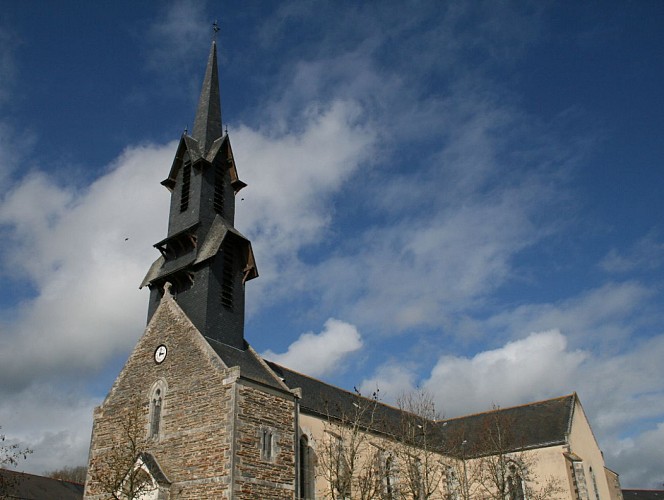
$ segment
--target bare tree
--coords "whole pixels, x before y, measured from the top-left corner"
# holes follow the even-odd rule
[[[400,420],[398,429],[394,436],[395,442],[393,453],[399,465],[397,482],[398,486],[394,488],[395,492],[392,498],[410,498],[420,500],[442,498],[441,487],[447,472],[447,468],[442,458],[440,440],[436,438],[435,422],[440,419],[440,415],[436,409],[432,396],[424,390],[419,390],[414,392],[403,394],[397,401],[397,405],[400,411]]]
[[[157,488],[144,466],[141,458],[147,447],[147,442],[143,408],[137,400],[126,407],[119,419],[115,441],[91,459],[89,471],[89,480],[95,494],[105,495],[107,499],[124,500],[132,500],[140,498],[143,494],[153,491]]]
[[[17,443],[7,443],[5,434],[0,434],[0,468],[15,467],[17,466],[20,460],[25,460],[32,450]],[[15,486],[15,479],[10,479],[11,476],[0,475],[0,498],[3,498],[9,489]]]
[[[385,450],[377,445],[372,433],[380,428],[376,411],[378,407],[377,392],[370,398],[365,398],[356,390],[356,397],[349,397],[348,401],[337,403],[329,409],[323,438],[317,443],[318,459],[317,476],[324,478],[326,486],[325,497],[331,500],[353,499],[366,500],[385,498],[385,467],[386,457]]]
[[[317,445],[317,475],[325,480],[326,489],[324,497],[330,500],[540,500],[559,498],[564,489],[558,480],[552,477],[542,478],[537,476],[538,456],[524,447],[523,422],[516,422],[511,413],[498,410],[472,418],[441,422],[432,397],[424,391],[404,394],[398,401],[398,410],[381,405],[375,396],[367,400],[358,394],[350,401],[339,401],[328,414],[324,436]]]
[[[87,466],[66,466],[59,469],[53,470],[46,473],[45,476],[55,479],[71,482],[83,484],[85,482],[87,471]]]
[[[546,500],[557,497],[563,490],[562,485],[554,477],[542,478],[538,477],[535,472],[538,462],[536,455],[527,451],[519,442],[518,424],[512,416],[494,407],[494,411],[488,414],[479,428],[474,429],[475,433],[469,446],[465,440],[461,442],[463,449],[460,458],[463,468],[463,474],[460,478],[462,498],[466,499],[475,498],[486,500]]]

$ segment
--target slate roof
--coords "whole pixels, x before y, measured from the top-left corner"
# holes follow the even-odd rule
[[[495,453],[496,447],[492,445],[491,430],[499,426],[505,440],[499,449],[505,452],[562,444],[567,442],[577,396],[571,395],[509,408],[499,409],[477,414],[432,422],[432,431],[439,451],[454,456],[470,458]],[[301,388],[300,412],[318,417],[342,420],[355,414],[357,405],[365,407],[373,401],[268,361],[268,364],[290,389]],[[389,435],[396,435],[408,414],[397,408],[377,402],[373,422],[363,422],[374,425],[374,431]]]
[[[631,489],[623,489],[622,493],[625,500],[660,500],[664,499],[664,490],[653,490]]]
[[[240,366],[240,377],[257,382],[281,391],[286,391],[287,387],[279,383],[278,377],[268,368],[258,354],[245,342],[245,349],[241,350],[208,337],[204,337],[226,366],[231,367]]]
[[[140,453],[140,459],[148,470],[153,479],[159,484],[166,485],[172,484],[165,475],[156,459],[152,454],[147,452]]]
[[[375,431],[388,434],[395,431],[402,419],[403,412],[396,408],[358,395],[289,369],[270,361],[265,361],[286,385],[292,389],[301,388],[300,412],[320,417],[341,420],[348,419],[357,413],[358,408],[365,408],[370,405],[376,405],[373,421]],[[372,422],[365,421],[366,426]]]
[[[5,484],[7,489],[5,493],[7,498],[27,500],[78,500],[83,499],[84,485],[76,483],[65,481],[4,469],[0,469],[0,481]]]
[[[575,393],[567,396],[477,414],[439,421],[437,425],[445,449],[456,456],[474,457],[493,454],[499,451],[515,451],[563,444],[567,442],[577,397]],[[501,444],[494,443],[498,428],[503,438]]]
[[[245,263],[245,282],[257,277],[258,273],[253,252],[250,241],[237,230],[226,222],[221,215],[217,214],[201,245],[196,248],[196,253],[188,253],[178,258],[167,261],[161,255],[151,266],[139,287],[140,289],[158,280],[164,280],[169,276],[192,265],[197,265],[213,257],[219,253],[224,240],[230,233],[241,241],[244,254],[243,258]],[[160,245],[169,240],[168,238],[154,245]],[[173,235],[172,238],[178,235]]]

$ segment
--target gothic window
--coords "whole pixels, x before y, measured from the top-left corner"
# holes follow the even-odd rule
[[[408,487],[410,491],[412,498],[419,500],[422,496],[424,482],[423,484],[422,465],[421,461],[418,457],[409,456],[406,463],[407,471]]]
[[[299,498],[303,500],[309,500],[314,498],[314,476],[313,451],[309,444],[308,436],[304,435],[300,439],[300,458],[299,481],[300,485]]]
[[[273,461],[275,453],[274,452],[274,443],[275,437],[272,429],[266,428],[261,428],[260,435],[261,459],[265,461]]]
[[[158,381],[153,387],[150,396],[149,427],[149,437],[152,439],[159,439],[162,421],[163,409],[163,405],[165,394],[165,383],[162,381]]]
[[[235,263],[234,252],[235,249],[229,237],[228,236],[223,245],[223,264],[221,290],[221,302],[224,307],[231,310],[233,309],[234,295],[234,286],[235,276],[234,267]]]
[[[346,456],[346,449],[341,437],[329,432],[329,438],[331,439],[329,452],[330,454],[328,467],[330,467],[332,486],[335,493],[335,498],[340,498],[342,499],[351,498],[351,489],[352,472]]]
[[[221,164],[217,163],[215,166],[214,175],[214,190],[213,207],[215,212],[223,216],[224,200],[224,176],[225,172]]]
[[[387,455],[384,459],[384,472],[385,494],[387,500],[392,500],[396,498],[395,491],[395,484],[396,480],[395,475],[394,459],[392,455]]]
[[[525,487],[520,468],[515,464],[513,463],[509,465],[509,470],[507,478],[507,491],[509,500],[525,500]]]
[[[459,494],[461,490],[461,485],[456,473],[453,467],[447,465],[446,470],[446,474],[447,498],[450,500],[459,500]]]
[[[182,179],[180,201],[180,212],[185,212],[188,208],[190,195],[191,173],[191,163],[188,154],[185,154],[184,161],[182,169]]]

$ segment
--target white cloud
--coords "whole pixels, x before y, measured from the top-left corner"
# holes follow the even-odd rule
[[[619,435],[642,422],[664,421],[664,365],[660,362],[664,356],[664,334],[660,333],[649,338],[641,339],[635,337],[631,339],[630,346],[621,351],[602,356],[595,355],[592,363],[587,364],[577,378],[578,389],[587,410],[592,417],[593,426],[596,432],[603,436],[612,436]]]
[[[525,331],[538,331],[556,328],[561,330],[575,346],[581,347],[592,346],[594,351],[603,350],[611,351],[630,343],[630,337],[634,336],[644,324],[651,324],[661,314],[657,311],[650,313],[647,307],[653,295],[653,290],[636,281],[607,283],[556,303],[525,304],[495,315],[487,320],[485,328],[499,332],[507,338],[512,338]]]
[[[525,338],[510,342],[499,348],[479,352],[472,357],[441,355],[428,375],[420,382],[412,368],[392,360],[380,366],[373,376],[362,381],[362,390],[379,388],[383,396],[392,402],[403,393],[408,392],[419,386],[432,395],[446,416],[451,417],[490,409],[492,404],[509,406],[573,392],[577,386],[579,372],[590,355],[584,351],[569,351],[565,336],[556,330],[534,333]]]
[[[325,322],[324,329],[320,333],[308,332],[303,334],[289,346],[287,352],[280,354],[268,350],[262,355],[266,358],[308,375],[318,377],[328,374],[339,367],[345,357],[361,348],[362,344],[361,336],[356,327],[348,323],[331,318]]]
[[[165,75],[177,73],[184,74],[183,68],[189,68],[194,64],[199,67],[200,61],[199,57],[192,58],[192,53],[197,54],[200,47],[204,46],[205,41],[210,40],[212,32],[212,20],[205,19],[205,1],[176,0],[159,4],[157,18],[147,31],[151,49],[147,55],[147,60],[150,67],[161,72]],[[176,69],[181,71],[172,71]]]
[[[399,364],[396,360],[393,360],[380,366],[376,371],[372,377],[364,379],[360,386],[362,394],[372,394],[376,391],[379,391],[379,395],[381,400],[394,403],[403,395],[411,394],[415,392],[417,377],[415,372],[409,368]]]
[[[165,234],[168,193],[159,183],[166,165],[170,165],[175,145],[147,146],[129,149],[92,185],[80,191],[68,186],[58,186],[50,176],[37,171],[22,179],[2,201],[0,207],[0,224],[9,242],[3,258],[4,272],[28,278],[35,290],[35,296],[13,306],[14,321],[5,325],[0,338],[0,378],[5,389],[15,389],[49,373],[74,373],[80,369],[94,371],[112,356],[127,349],[142,331],[146,315],[147,292],[137,290],[141,279],[156,254],[150,247]]]
[[[12,395],[5,395],[0,406],[0,422],[2,422],[2,431],[7,437],[8,442],[17,443],[23,448],[27,447],[33,451],[25,461],[19,461],[17,469],[32,473],[41,474],[47,471],[61,468],[65,465],[85,465],[87,461],[93,408],[101,403],[101,399],[82,396],[81,392],[71,388],[67,390],[50,384],[36,383],[25,390]]]
[[[375,134],[371,129],[357,122],[360,111],[353,102],[337,101],[327,106],[312,105],[304,111],[300,121],[301,129],[274,137],[267,128],[256,131],[243,126],[231,136],[240,176],[250,186],[239,194],[236,226],[250,238],[254,247],[261,279],[247,288],[252,298],[248,302],[251,309],[258,307],[261,298],[261,291],[273,284],[280,276],[289,275],[290,287],[297,287],[302,274],[293,270],[298,264],[296,257],[303,246],[321,240],[333,217],[332,195],[352,176],[365,167],[375,146]],[[271,289],[271,297],[276,298],[283,287]]]
[[[558,331],[552,331],[533,333],[526,338],[508,343],[502,347],[492,350],[480,352],[472,357],[454,356],[442,356],[432,370],[428,379],[424,382],[423,387],[434,395],[439,405],[449,416],[485,410],[493,403],[502,406],[507,406],[572,392],[576,384],[575,375],[583,362],[588,357],[586,353],[579,351],[568,351],[566,338]]]
[[[662,451],[664,447],[664,422],[660,422],[652,429],[648,430],[633,438],[628,438],[614,444],[606,455],[606,459],[612,469],[619,472],[622,488],[661,489],[664,479],[664,455]]]
[[[512,258],[521,250],[542,238],[544,232],[534,227],[529,219],[528,204],[524,200],[525,185],[523,192],[509,189],[494,196],[468,198],[465,204],[456,208],[436,208],[421,216],[391,218],[391,223],[366,230],[357,240],[346,242],[344,250],[308,272],[307,277],[315,279],[324,302],[341,308],[343,313],[364,328],[369,325],[382,327],[390,332],[401,332],[418,327],[444,324],[447,316],[472,307],[514,277]]]
[[[633,271],[651,271],[658,268],[664,260],[664,243],[658,241],[656,233],[652,232],[647,235],[633,244],[622,253],[615,248],[611,249],[603,259],[599,262],[599,267],[605,271],[611,273],[627,273]]]

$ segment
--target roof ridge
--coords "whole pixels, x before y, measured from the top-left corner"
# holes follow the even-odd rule
[[[44,479],[61,482],[82,486],[85,484],[77,481],[68,480],[64,479],[50,477],[45,475],[41,475],[33,473],[23,471],[19,471],[6,468],[0,468],[0,473],[6,473],[25,476],[29,476]]]
[[[345,393],[353,397],[363,399],[369,402],[376,403],[396,411],[404,413],[410,413],[414,415],[413,413],[377,399],[372,399],[357,392],[353,392],[348,390],[303,373],[284,366],[278,363],[263,358],[268,365],[274,365],[281,369],[289,371],[303,377]],[[439,422],[435,420],[431,420],[431,422]]]
[[[575,397],[577,393],[571,393],[566,395],[520,404],[507,407],[499,407],[489,410],[443,419],[436,421],[439,422],[447,422],[455,420],[464,419],[477,416],[484,415],[526,407],[564,399]]]

